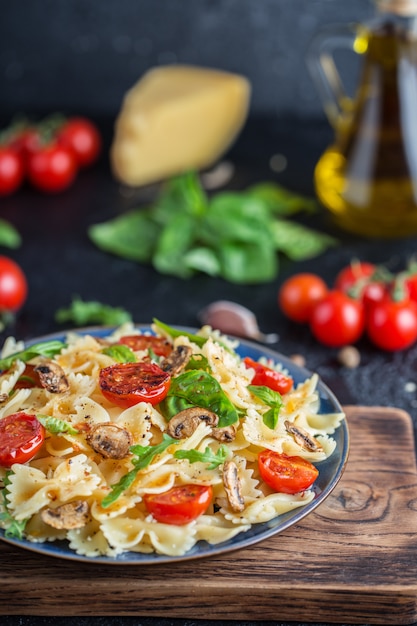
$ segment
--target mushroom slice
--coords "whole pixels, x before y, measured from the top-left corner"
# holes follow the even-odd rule
[[[168,424],[167,431],[171,437],[178,439],[190,437],[195,431],[201,422],[205,422],[207,425],[212,427],[217,426],[219,418],[215,413],[201,407],[191,407],[180,412],[173,417],[171,419]]]
[[[69,389],[69,383],[64,371],[58,364],[50,360],[44,359],[39,364],[34,367],[34,371],[38,374],[41,385],[48,391],[55,394],[63,393]]]
[[[219,428],[213,428],[211,433],[213,438],[223,443],[230,443],[235,439],[236,435],[236,425],[230,425],[225,427]]]
[[[302,447],[307,450],[313,452],[319,452],[323,451],[322,445],[304,429],[296,426],[287,420],[284,423],[287,432],[293,436],[295,441]]]
[[[243,497],[241,493],[241,483],[238,474],[238,469],[236,463],[233,461],[225,461],[223,468],[223,481],[229,503],[234,512],[240,512],[244,510],[245,506]]]
[[[94,451],[100,454],[105,458],[120,459],[125,458],[129,453],[129,449],[133,442],[133,438],[130,432],[124,428],[112,423],[101,423],[94,426],[87,436],[87,441]]]
[[[192,350],[191,347],[183,345],[177,345],[173,350],[160,364],[160,368],[164,371],[168,373],[172,376],[175,376],[182,372],[190,359],[192,354]]]
[[[76,500],[57,507],[44,509],[41,513],[41,518],[44,523],[56,529],[64,529],[68,530],[83,527],[89,522],[89,507],[87,502],[82,500]]]

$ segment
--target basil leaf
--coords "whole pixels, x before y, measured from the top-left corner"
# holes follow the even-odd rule
[[[9,469],[4,476],[4,487],[1,491],[2,505],[3,510],[0,514],[0,520],[6,523],[5,537],[21,539],[24,537],[24,530],[29,518],[21,521],[16,520],[10,512],[9,509],[9,503],[6,496],[8,492],[8,487],[10,484],[10,475],[14,473]]]
[[[292,260],[296,261],[309,259],[315,257],[323,252],[330,247],[337,245],[337,240],[330,236],[307,228],[300,224],[283,220],[276,220],[271,226],[271,230],[276,248],[284,253]]]
[[[170,388],[167,397],[160,405],[161,409],[168,420],[172,418],[178,411],[173,412],[174,405],[169,399],[173,397],[183,400],[186,407],[197,406],[207,409],[217,414],[219,418],[218,427],[224,427],[233,424],[238,421],[238,414],[235,407],[223,391],[220,385],[216,379],[208,373],[202,370],[190,370],[183,373],[172,379]]]
[[[181,336],[185,336],[200,347],[206,344],[207,338],[196,335],[170,326],[162,322],[155,318],[153,318],[153,323],[163,331],[169,335],[173,338]]]
[[[272,280],[276,276],[278,265],[278,258],[274,249],[269,242],[264,245],[251,244],[225,243],[219,250],[219,256],[221,260],[222,272],[225,279],[231,282],[241,284],[253,284],[266,282]]]
[[[57,311],[55,315],[55,320],[59,323],[72,322],[78,326],[94,323],[112,326],[117,326],[132,320],[131,314],[122,308],[105,305],[97,301],[84,301],[78,297],[74,297],[71,304],[68,308],[62,308]]]
[[[269,182],[262,182],[250,187],[247,192],[250,196],[254,197],[263,202],[264,206],[273,214],[281,216],[287,216],[292,215],[301,211],[312,213],[316,212],[318,208],[318,203],[314,198],[310,198],[297,194],[286,189],[277,183]]]
[[[47,431],[53,434],[63,433],[67,433],[73,435],[79,434],[79,431],[66,421],[50,416],[39,414],[37,414],[36,417],[39,422],[45,427]]]
[[[116,361],[120,363],[133,363],[137,361],[136,357],[132,350],[128,346],[120,344],[116,344],[102,349],[102,353],[107,355],[111,357]]]
[[[18,248],[21,244],[21,237],[18,231],[10,223],[3,219],[0,219],[0,245],[13,249]]]
[[[223,463],[227,459],[228,453],[228,448],[223,443],[215,454],[207,445],[204,453],[196,450],[179,450],[174,453],[174,457],[180,459],[187,459],[190,463],[203,462],[208,464],[208,469],[214,469]]]
[[[133,458],[132,461],[135,467],[126,474],[115,484],[111,486],[111,492],[102,500],[101,505],[104,508],[108,507],[116,501],[120,495],[132,485],[139,471],[148,466],[157,455],[165,451],[170,445],[180,443],[164,433],[161,443],[154,446],[144,446],[136,445],[131,447],[130,450],[137,459]]]
[[[266,386],[249,385],[248,388],[250,392],[261,400],[265,404],[271,407],[263,416],[263,423],[271,429],[275,429],[278,422],[280,410],[283,404],[281,394],[273,390]]]
[[[9,369],[15,360],[26,362],[37,356],[43,356],[47,358],[51,358],[62,351],[62,349],[66,347],[66,344],[57,340],[52,340],[34,344],[24,350],[20,351],[2,359],[0,359],[0,371]]]
[[[190,268],[186,266],[183,259],[184,255],[189,249],[193,242],[194,238],[194,222],[192,218],[185,213],[172,214],[170,219],[163,227],[160,233],[152,258],[152,263],[156,270],[165,274],[173,274],[182,278],[190,278],[194,272]]]
[[[210,247],[198,247],[192,248],[187,252],[185,253],[182,260],[185,266],[191,270],[202,272],[211,276],[217,276],[221,274],[221,264],[216,251],[209,248]]]

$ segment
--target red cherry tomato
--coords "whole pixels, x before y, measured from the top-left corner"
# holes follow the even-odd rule
[[[0,196],[4,196],[9,195],[16,191],[22,184],[24,177],[24,164],[20,155],[10,147],[6,146],[0,146]]]
[[[145,494],[144,501],[147,509],[158,522],[173,525],[184,525],[194,520],[206,511],[212,500],[213,493],[211,485],[195,485],[189,484],[171,488],[169,491],[157,494]]]
[[[155,405],[162,401],[167,394],[170,386],[171,378],[169,374],[165,372],[155,364],[141,362],[139,363],[121,363],[104,368],[100,370],[99,379],[99,383],[101,391],[104,397],[117,406],[125,409],[141,402],[147,402]]]
[[[21,308],[26,299],[28,290],[27,281],[24,273],[18,264],[8,257],[0,256],[0,311],[7,311],[14,312]]]
[[[41,138],[37,129],[33,127],[25,127],[16,133],[11,140],[10,145],[23,159],[25,163],[29,155],[38,150],[41,146]]]
[[[396,301],[388,295],[382,300],[371,307],[367,315],[367,332],[370,339],[377,347],[389,351],[396,351],[410,347],[417,339],[417,304],[408,298]]]
[[[350,265],[342,269],[337,275],[334,284],[335,289],[348,293],[352,287],[354,287],[360,281],[371,278],[371,276],[376,272],[376,267],[373,263],[358,261],[353,261]]]
[[[0,466],[8,468],[15,463],[24,463],[32,459],[36,454],[42,445],[45,438],[45,429],[35,417],[37,416],[19,412],[0,419]]]
[[[158,356],[166,357],[172,352],[173,346],[169,341],[162,337],[158,337],[150,335],[130,335],[121,337],[118,341],[118,343],[128,346],[132,351],[151,350]]]
[[[90,120],[80,117],[72,118],[65,122],[58,132],[58,140],[60,144],[70,149],[74,152],[77,162],[80,167],[86,167],[92,165],[97,159],[101,151],[102,142],[100,133],[97,128]]]
[[[257,362],[249,357],[245,357],[244,360],[246,367],[251,368],[255,370],[255,374],[251,382],[252,385],[259,386],[266,386],[275,391],[284,394],[291,390],[293,386],[293,379],[289,376],[287,376],[282,373]]]
[[[290,456],[267,449],[266,449],[258,455],[258,464],[260,474],[265,483],[269,485],[274,491],[283,493],[292,494],[298,493],[306,490],[313,484],[319,473],[316,467],[308,461],[298,456]]]
[[[353,299],[341,291],[332,290],[319,302],[316,305],[312,313],[310,324],[311,331],[316,339],[325,345],[332,347],[339,347],[356,342],[361,336],[364,330],[365,324],[365,316],[364,307],[361,301]]]
[[[76,160],[71,150],[54,142],[52,142],[29,154],[28,159],[28,176],[32,184],[41,191],[52,193],[60,192],[68,188],[75,180],[77,173],[77,165]]]
[[[286,316],[290,319],[297,322],[308,322],[315,304],[327,293],[328,289],[326,284],[322,278],[317,275],[310,273],[300,273],[291,277],[284,282],[278,292],[278,302],[281,309]]]
[[[416,274],[412,274],[407,277],[406,277],[404,282],[409,298],[415,302],[417,302],[417,272]]]

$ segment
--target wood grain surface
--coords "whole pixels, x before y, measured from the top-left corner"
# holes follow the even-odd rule
[[[96,616],[125,615],[222,620],[262,620],[374,624],[410,624],[417,620],[417,474],[411,417],[402,410],[376,407],[345,407],[350,431],[350,455],[343,477],[331,495],[316,510],[290,529],[250,547],[223,555],[167,565],[135,566],[108,566],[64,560],[41,555],[0,542],[1,583],[0,615],[41,615]]]

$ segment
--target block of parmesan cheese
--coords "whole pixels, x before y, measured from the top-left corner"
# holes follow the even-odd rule
[[[250,82],[243,76],[218,70],[182,65],[170,65],[151,69],[126,93],[116,123],[110,154],[111,165],[115,177],[125,184],[131,186],[139,186],[159,181],[191,169],[201,170],[214,164],[232,144],[246,120],[250,103]]]

